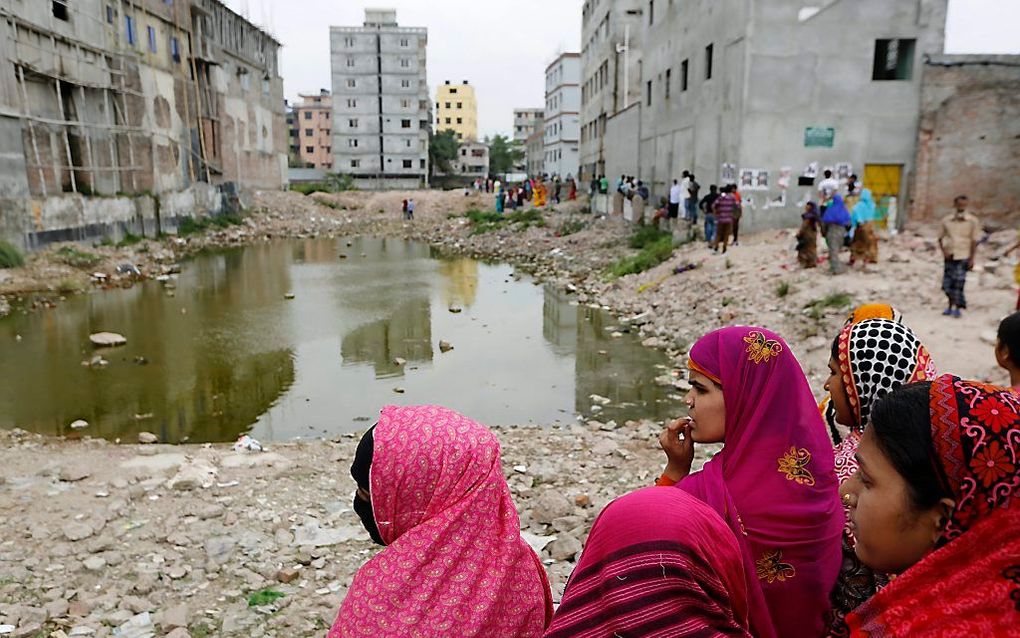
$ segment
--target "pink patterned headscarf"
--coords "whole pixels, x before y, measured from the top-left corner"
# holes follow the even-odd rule
[[[704,335],[690,351],[690,367],[720,384],[724,396],[726,432],[723,449],[699,471],[676,484],[714,508],[725,519],[741,543],[748,580],[752,633],[763,638],[779,636],[786,638],[817,637],[825,631],[830,594],[840,567],[843,511],[839,498],[831,444],[802,368],[783,338],[765,329],[753,327],[731,327]]]
[[[456,636],[486,638],[528,638],[541,636],[551,616],[551,594],[545,572],[535,552],[521,539],[518,515],[500,465],[500,444],[489,429],[448,409],[435,406],[398,407],[384,407],[374,431],[374,451],[370,474],[370,492],[376,524],[387,547],[366,563],[356,575],[327,638],[402,638],[410,636]]]

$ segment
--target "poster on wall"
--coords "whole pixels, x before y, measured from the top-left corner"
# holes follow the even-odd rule
[[[852,164],[848,162],[842,162],[836,164],[835,172],[838,180],[842,183],[848,182],[853,171]]]
[[[761,169],[749,169],[745,168],[740,171],[739,189],[742,191],[751,190],[768,190],[769,181],[768,178],[768,171]]]
[[[778,186],[783,189],[789,188],[791,180],[792,172],[792,167],[782,167],[780,170],[779,177],[777,181]]]
[[[816,160],[816,162],[812,162],[807,166],[804,169],[802,176],[806,178],[813,179],[817,178],[819,170],[819,164]]]
[[[737,183],[737,168],[735,164],[729,163],[723,163],[721,173],[721,182],[724,184],[733,184]]]
[[[768,207],[773,208],[781,208],[786,207],[787,203],[787,191],[783,189],[775,196],[768,200]]]

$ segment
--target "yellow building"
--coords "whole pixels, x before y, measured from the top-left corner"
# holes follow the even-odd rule
[[[474,88],[466,80],[461,84],[454,84],[449,81],[438,87],[436,95],[436,131],[440,132],[451,128],[457,135],[458,139],[467,140],[477,140],[478,136],[477,115],[477,102]]]

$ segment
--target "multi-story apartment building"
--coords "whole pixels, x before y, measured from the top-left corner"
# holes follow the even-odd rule
[[[0,234],[29,247],[64,238],[118,237],[128,230],[137,234],[172,230],[177,217],[219,210],[226,199],[237,201],[236,192],[250,188],[280,188],[285,180],[287,140],[282,84],[278,68],[279,42],[216,0],[88,0],[41,2],[0,0],[0,57],[4,70],[0,83]]]
[[[581,72],[580,53],[563,53],[546,68],[546,100],[544,125],[544,164],[545,172],[565,178],[578,176],[579,159],[580,107],[581,94],[580,87],[580,76]]]
[[[605,137],[608,121],[639,101],[641,81],[641,43],[644,35],[643,18],[646,10],[655,11],[657,5],[667,5],[665,0],[649,3],[645,0],[586,0],[582,8],[582,45],[580,162],[582,179],[587,182],[593,174],[598,175],[615,173],[607,169],[608,148]]]
[[[620,163],[649,183],[655,196],[667,194],[669,184],[685,169],[693,170],[701,184],[736,182],[742,191],[746,223],[749,228],[787,225],[798,222],[802,202],[815,195],[813,178],[826,168],[843,177],[854,172],[885,205],[906,200],[908,176],[913,174],[918,131],[923,56],[943,51],[947,0],[924,0],[914,3],[862,0],[807,7],[796,0],[762,0],[752,5],[740,0],[702,0],[682,2],[645,2],[643,41],[659,43],[643,52],[639,118],[620,118],[620,127],[610,124],[607,138]]]
[[[332,143],[332,102],[329,90],[321,89],[318,94],[299,94],[301,101],[293,106],[292,111],[293,124],[292,133],[292,146],[296,147],[298,163],[304,167],[332,171],[333,166]]]
[[[544,120],[539,119],[535,124],[534,132],[529,136],[525,142],[525,172],[531,176],[535,176],[542,175],[545,171],[545,137]]]
[[[426,67],[427,29],[399,27],[394,10],[366,9],[362,27],[330,27],[333,95],[332,135],[333,171],[351,175],[357,187],[367,189],[420,187],[427,184],[429,172],[428,135],[431,119]]]
[[[535,131],[537,126],[541,126],[544,116],[544,110],[540,108],[524,108],[520,109],[514,109],[514,126],[513,141],[524,144],[527,140]]]
[[[453,130],[459,140],[473,141],[478,139],[477,106],[476,94],[473,86],[465,80],[460,84],[454,84],[449,81],[438,87],[436,93],[436,131]]]
[[[461,144],[458,151],[459,156],[457,162],[460,174],[472,177],[487,177],[489,172],[489,147],[485,143],[476,141],[468,141]]]

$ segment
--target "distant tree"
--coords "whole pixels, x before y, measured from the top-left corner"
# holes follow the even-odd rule
[[[490,172],[498,175],[512,172],[516,166],[525,158],[525,151],[520,142],[512,140],[502,135],[497,135],[488,140],[489,146]]]
[[[432,173],[453,173],[453,162],[457,159],[460,145],[453,130],[448,129],[435,133],[430,133],[429,154]]]

